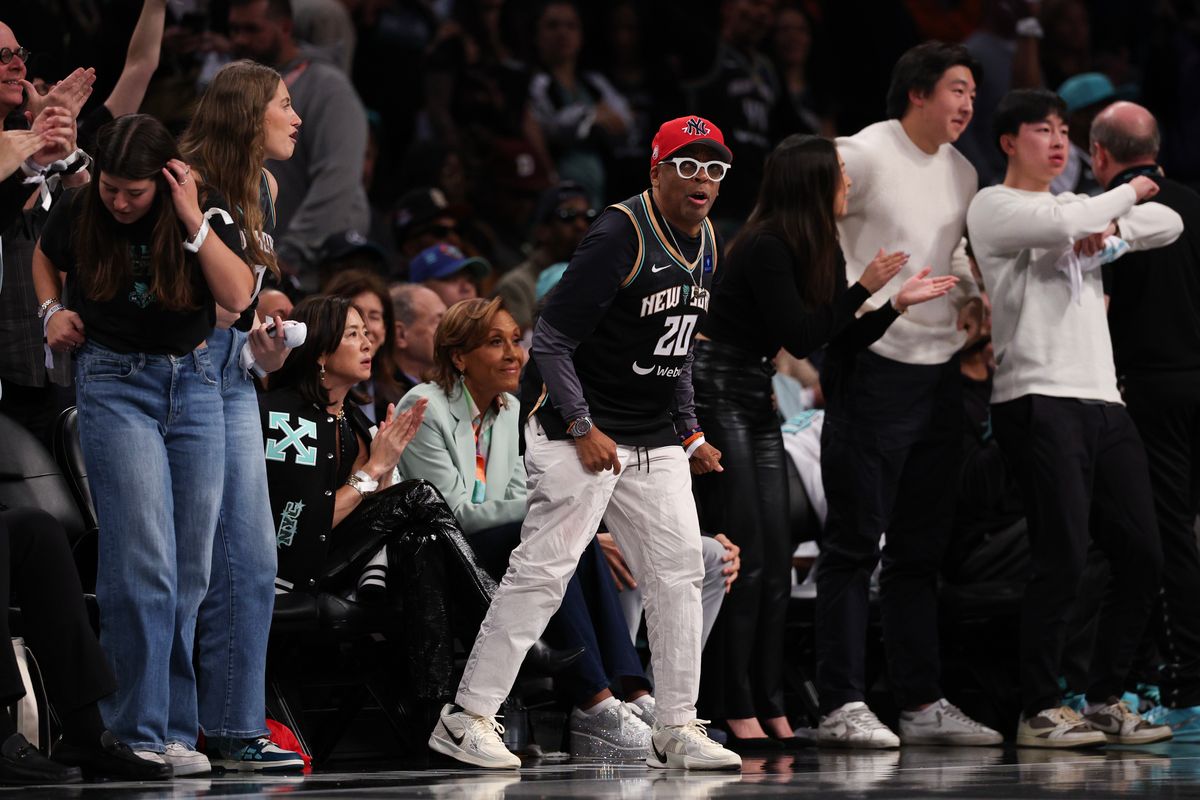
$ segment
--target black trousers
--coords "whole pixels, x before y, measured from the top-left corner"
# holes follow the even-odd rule
[[[1144,442],[1164,562],[1159,612],[1151,620],[1165,666],[1159,682],[1164,704],[1175,709],[1200,705],[1200,556],[1194,524],[1200,509],[1200,374],[1173,374],[1124,377],[1127,408]]]
[[[704,507],[706,524],[714,532],[723,532],[741,548],[741,571],[721,609],[703,656],[701,694],[706,712],[720,719],[769,718],[785,715],[782,681],[784,628],[791,587],[791,539],[787,521],[788,501],[787,472],[779,416],[772,403],[771,362],[719,343],[701,340],[696,343],[693,379],[698,419],[708,442],[721,451],[724,472],[700,477],[698,489],[708,497]]]
[[[816,611],[817,681],[822,714],[865,697],[865,662],[870,576],[880,557],[879,538],[886,531],[880,585],[883,634],[890,686],[901,709],[917,706],[941,698],[937,600],[938,573],[950,538],[962,432],[962,403],[958,359],[939,365],[908,365],[862,350],[853,354],[830,354],[821,375],[827,406],[822,436],[821,465],[829,509],[818,562]]]
[[[1026,507],[1033,569],[1022,600],[1020,658],[1023,713],[1030,715],[1061,704],[1059,684],[1065,622],[1078,593],[1092,537],[1109,560],[1112,577],[1101,608],[1085,694],[1093,703],[1121,694],[1158,590],[1162,558],[1142,440],[1123,406],[1033,395],[992,406],[995,435],[1019,481]]]
[[[28,507],[0,511],[0,588],[0,598],[5,604],[0,610],[0,704],[11,704],[24,695],[25,691],[11,646],[7,606],[14,601],[20,604],[23,622],[22,634],[41,668],[49,700],[60,714],[80,709],[115,691],[116,682],[88,619],[79,578],[65,534],[56,519],[45,512]]]

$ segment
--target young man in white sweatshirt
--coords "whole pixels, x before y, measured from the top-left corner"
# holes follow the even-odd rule
[[[996,137],[1009,162],[1005,182],[978,192],[968,211],[969,237],[991,299],[996,363],[991,413],[996,437],[1021,485],[1030,531],[1033,571],[1022,601],[1020,663],[1023,711],[1017,733],[1018,746],[1069,747],[1114,743],[1139,744],[1171,738],[1170,726],[1149,724],[1118,699],[1158,591],[1162,559],[1143,445],[1118,391],[1097,255],[1115,235],[1134,250],[1171,244],[1183,231],[1179,214],[1157,203],[1137,204],[1157,194],[1158,186],[1144,175],[1099,196],[1049,193],[1050,184],[1066,164],[1068,141],[1063,100],[1047,90],[1016,90],[1005,97],[994,118]],[[1109,558],[1113,578],[1099,622],[1083,717],[1063,705],[1059,686],[1064,620],[1074,601],[1092,536]]]
[[[836,142],[852,185],[846,215],[838,222],[848,281],[856,281],[881,248],[907,252],[908,263],[890,283],[898,285],[928,265],[935,275],[957,274],[960,285],[946,297],[907,310],[869,350],[853,350],[831,345],[823,365],[822,384],[827,403],[821,463],[829,507],[817,577],[817,681],[823,718],[818,729],[818,745],[885,748],[906,744],[981,745],[1000,743],[1001,735],[967,717],[944,698],[940,684],[937,596],[937,575],[951,531],[956,474],[961,443],[961,393],[957,352],[966,341],[965,325],[983,311],[963,245],[967,207],[978,186],[975,170],[952,145],[971,120],[978,65],[963,47],[930,42],[911,49],[896,63],[888,96],[889,119]],[[901,712],[899,738],[865,705],[865,660],[870,576],[880,557],[879,539],[885,531],[880,603],[890,684]],[[863,305],[865,311],[881,307],[895,291],[889,283]]]

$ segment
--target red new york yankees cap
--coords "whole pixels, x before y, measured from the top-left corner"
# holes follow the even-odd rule
[[[654,137],[652,145],[651,167],[667,158],[676,151],[690,144],[703,143],[711,145],[727,161],[732,162],[732,153],[725,144],[723,134],[713,123],[701,117],[695,116],[685,116],[665,122]]]

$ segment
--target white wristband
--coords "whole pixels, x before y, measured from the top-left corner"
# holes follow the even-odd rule
[[[194,253],[198,253],[210,229],[210,225],[206,217],[202,222],[200,227],[195,235],[190,241],[186,240],[183,243],[185,250]]]
[[[706,443],[703,435],[701,435],[688,446],[685,450],[685,455],[690,458],[695,451],[701,446]]]

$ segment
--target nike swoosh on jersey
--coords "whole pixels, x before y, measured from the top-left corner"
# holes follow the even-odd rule
[[[652,273],[657,273],[671,268],[670,264],[666,265],[654,265],[650,268]]]
[[[650,367],[642,367],[635,361],[632,366],[634,372],[639,375],[647,375],[653,372],[655,368],[652,364]]]

